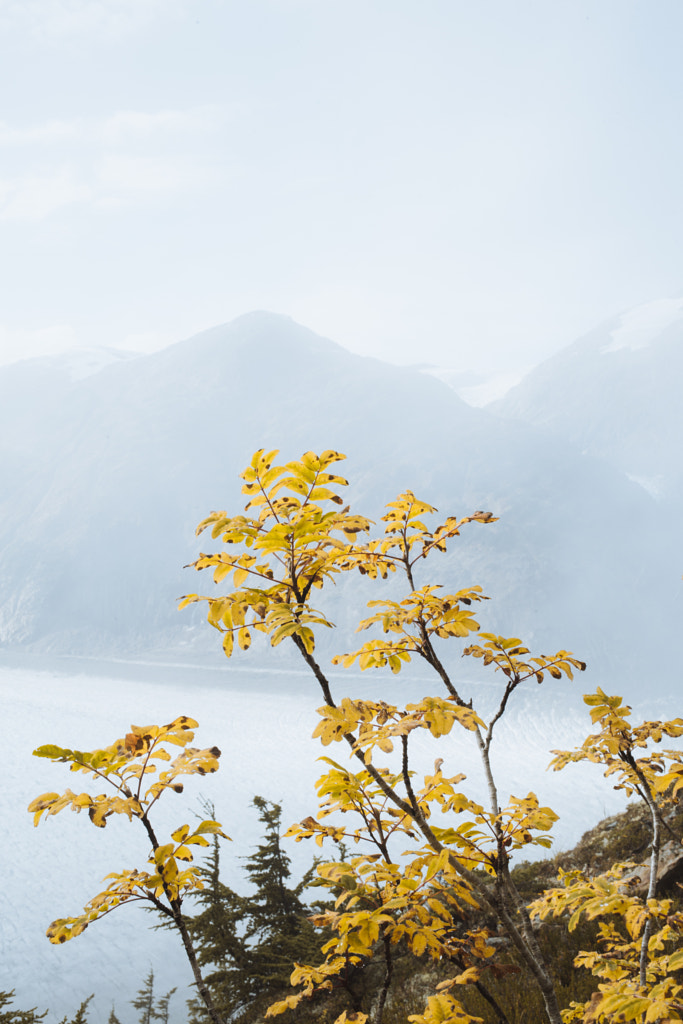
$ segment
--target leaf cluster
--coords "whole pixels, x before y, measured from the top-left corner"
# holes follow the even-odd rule
[[[617,864],[603,874],[590,878],[580,871],[560,872],[560,886],[548,890],[529,906],[530,911],[541,919],[566,917],[568,930],[573,932],[582,918],[599,921],[598,948],[579,952],[574,961],[576,967],[586,968],[603,981],[587,1004],[574,1003],[563,1015],[563,1021],[581,1020],[586,1022],[609,1021],[620,1019],[642,1021],[680,1020],[683,1009],[683,987],[676,980],[675,973],[683,969],[683,913],[672,911],[672,899],[643,899],[634,892],[635,879],[630,875],[633,864]],[[642,941],[647,926],[648,930],[645,986],[640,979]]]
[[[608,696],[599,687],[595,694],[585,696],[584,701],[590,709],[592,723],[600,725],[600,730],[588,736],[580,748],[572,751],[552,751],[554,756],[550,766],[556,771],[573,762],[587,761],[603,765],[605,777],[618,776],[614,786],[630,796],[636,793],[644,799],[644,788],[658,798],[674,799],[683,787],[683,752],[673,749],[650,750],[651,744],[659,744],[665,736],[676,738],[683,735],[683,719],[679,718],[667,721],[647,721],[636,727],[630,724],[631,709],[617,696]]]
[[[87,752],[47,744],[37,748],[33,755],[69,765],[70,771],[84,774],[107,786],[108,791],[95,794],[66,790],[62,793],[45,793],[33,800],[28,807],[36,827],[43,816],[50,817],[69,807],[79,813],[85,808],[94,826],[104,829],[111,814],[121,814],[141,821],[151,841],[150,870],[127,869],[105,875],[107,886],[88,901],[81,915],[53,920],[46,933],[52,943],[60,944],[82,933],[89,924],[123,904],[133,901],[146,902],[172,917],[177,914],[183,894],[203,886],[198,867],[193,864],[193,848],[209,846],[208,835],[224,835],[218,821],[204,820],[193,829],[186,823],[172,832],[169,842],[159,844],[149,818],[150,811],[166,791],[183,792],[183,776],[211,774],[218,769],[220,752],[216,747],[202,749],[191,747],[197,722],[185,715],[165,725],[140,727],[132,725],[129,732],[109,746]],[[174,758],[166,746],[184,748]],[[168,766],[159,772],[157,761]]]
[[[644,897],[634,891],[640,879],[634,872],[635,864],[621,863],[590,879],[583,871],[560,872],[561,887],[549,889],[529,907],[539,918],[566,918],[571,933],[582,918],[599,921],[598,948],[579,952],[574,965],[588,969],[602,981],[588,1003],[575,1003],[562,1015],[565,1021],[581,1020],[589,1023],[616,1020],[654,1022],[683,1020],[683,988],[675,974],[683,969],[683,914],[672,909],[672,899],[656,899],[656,879],[663,805],[673,800],[683,784],[683,756],[679,750],[651,750],[651,744],[658,745],[664,737],[683,736],[683,720],[648,721],[634,727],[630,721],[631,710],[619,696],[608,696],[599,687],[596,693],[584,696],[593,723],[601,727],[573,751],[555,751],[551,766],[558,771],[573,762],[585,760],[602,765],[605,776],[616,776],[615,788],[630,794],[637,792],[650,808],[653,835],[648,894]]]
[[[228,516],[225,512],[213,512],[197,526],[198,534],[210,528],[213,539],[220,538],[226,546],[243,545],[242,554],[202,554],[193,565],[197,569],[213,569],[214,582],[221,583],[231,578],[233,590],[218,599],[191,594],[182,599],[180,607],[199,601],[209,602],[208,621],[223,634],[223,650],[230,657],[236,640],[242,650],[250,648],[253,630],[267,633],[274,647],[289,637],[297,637],[309,653],[314,649],[313,625],[331,626],[330,622],[308,604],[311,593],[344,569],[350,540],[369,529],[370,521],[349,512],[337,490],[348,482],[327,469],[345,456],[329,449],[319,456],[307,451],[299,461],[274,466],[273,462],[279,452],[259,450],[243,474],[243,493],[249,496],[245,510],[253,515]],[[322,502],[330,502],[335,508],[325,512]]]

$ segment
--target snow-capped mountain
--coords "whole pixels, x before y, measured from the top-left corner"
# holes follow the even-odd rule
[[[495,413],[530,423],[575,444],[580,450],[600,458],[621,471],[655,499],[683,502],[683,405],[680,400],[683,377],[683,297],[650,302],[617,316],[532,370],[521,383],[488,408]]]
[[[194,527],[212,508],[242,508],[238,474],[258,447],[281,448],[285,458],[330,447],[346,452],[350,500],[359,511],[378,519],[385,503],[408,486],[446,514],[465,514],[481,508],[501,517],[499,523],[466,531],[449,556],[432,567],[450,588],[479,582],[494,599],[482,611],[483,628],[523,637],[545,652],[565,646],[590,662],[602,683],[617,679],[622,690],[656,667],[659,686],[665,691],[673,676],[667,651],[651,642],[677,623],[679,586],[670,555],[680,542],[680,524],[623,473],[577,451],[569,442],[466,406],[443,382],[419,372],[356,356],[283,317],[258,312],[150,355],[113,364],[86,378],[56,387],[44,406],[45,388],[23,388],[22,431],[2,432],[0,522],[0,643],[46,651],[96,654],[218,646],[199,609],[176,612],[177,596],[212,585],[183,567],[197,555]],[[331,650],[345,649],[366,600],[378,596],[352,580],[329,593],[329,611],[340,630],[329,641]],[[9,390],[10,366],[0,373],[0,392]],[[649,616],[644,622],[642,596],[650,594]],[[36,366],[37,378],[44,382],[45,365]]]

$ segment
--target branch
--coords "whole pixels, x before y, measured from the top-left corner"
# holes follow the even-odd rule
[[[383,943],[386,968],[384,981],[375,1013],[373,1024],[381,1024],[382,1020],[385,1003],[392,977],[393,971],[393,961],[391,949],[391,940],[386,924],[383,927]]]
[[[655,899],[657,888],[657,875],[658,871],[661,840],[660,823],[660,814],[650,786],[645,776],[630,749],[619,752],[619,758],[632,769],[641,783],[644,798],[650,811],[653,831],[651,856],[650,861],[650,875],[646,900]],[[652,918],[648,915],[644,928],[641,943],[639,965],[639,985],[644,988],[647,981],[648,947],[652,926]]]
[[[492,737],[493,727],[505,712],[509,698],[516,687],[522,680],[518,675],[509,680],[508,681],[498,710],[489,723],[487,731],[486,749],[489,750]]]

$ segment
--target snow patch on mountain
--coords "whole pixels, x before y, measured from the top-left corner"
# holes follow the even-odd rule
[[[626,473],[628,479],[642,487],[649,495],[655,499],[661,498],[662,494],[662,485],[664,482],[664,477],[660,474],[653,477],[648,477],[636,474]]]
[[[454,390],[462,400],[472,407],[481,408],[501,398],[521,381],[528,371],[528,367],[520,370],[486,374],[468,372],[440,367],[426,367],[422,372],[441,380]]]
[[[87,346],[73,348],[56,355],[39,356],[19,361],[19,365],[58,374],[74,383],[96,374],[110,365],[140,357],[143,353],[107,347]]]
[[[625,349],[635,350],[646,347],[660,335],[664,330],[683,317],[683,297],[659,299],[639,306],[619,316],[619,324],[610,334],[610,342],[601,349],[602,353],[610,353]]]

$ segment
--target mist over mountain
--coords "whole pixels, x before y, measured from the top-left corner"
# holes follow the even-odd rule
[[[256,312],[150,355],[116,361],[75,380],[59,361],[35,360],[0,369],[1,470],[4,483],[0,505],[0,644],[7,649],[90,655],[216,652],[218,638],[197,608],[177,613],[177,597],[190,591],[213,592],[211,580],[183,567],[213,542],[194,538],[195,524],[213,509],[242,510],[239,475],[257,447],[279,448],[286,459],[311,449],[337,448],[349,457],[340,470],[350,479],[349,499],[356,510],[378,519],[386,502],[408,487],[447,515],[486,510],[502,518],[492,526],[471,526],[453,545],[452,553],[426,567],[431,576],[452,589],[479,582],[494,599],[481,610],[482,627],[526,639],[545,654],[565,646],[590,661],[594,685],[637,686],[646,672],[665,693],[673,677],[663,639],[680,618],[679,568],[671,554],[681,549],[679,521],[616,464],[581,452],[574,440],[467,406],[445,383],[424,373],[357,356],[284,317]],[[348,649],[356,642],[350,631],[368,599],[381,594],[356,580],[345,580],[322,601],[341,630],[322,645],[323,653]]]
[[[654,497],[680,505],[683,500],[683,407],[681,403],[681,382],[683,378],[683,298],[659,300],[640,306],[607,322],[534,369],[502,398],[487,407],[492,412],[532,424],[572,443],[582,451],[605,460],[640,485]]]

